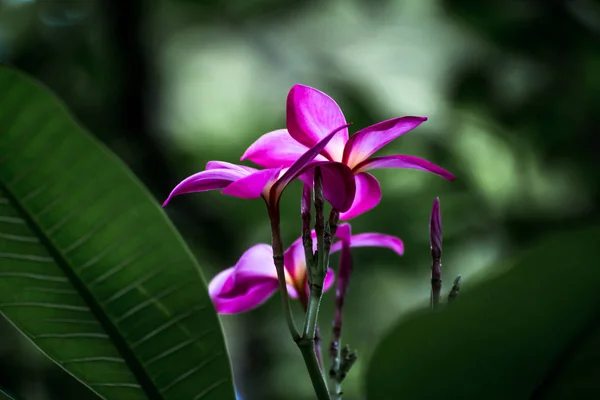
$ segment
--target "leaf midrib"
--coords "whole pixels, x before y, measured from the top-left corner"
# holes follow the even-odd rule
[[[108,335],[112,343],[120,354],[145,393],[149,400],[164,400],[164,398],[154,383],[151,379],[140,361],[127,343],[117,327],[107,316],[102,307],[80,278],[75,273],[72,269],[69,263],[59,250],[40,227],[32,216],[4,182],[0,181],[0,187],[4,192],[10,203],[25,221],[27,225],[39,239],[41,245],[47,250],[49,254],[65,275],[94,316]]]
[[[534,388],[530,396],[530,400],[540,400],[546,398],[549,392],[558,378],[568,365],[569,360],[577,353],[578,349],[586,345],[586,339],[595,333],[600,329],[600,313],[596,313],[595,318],[576,334],[556,356],[552,361],[550,365],[546,370],[541,378]]]

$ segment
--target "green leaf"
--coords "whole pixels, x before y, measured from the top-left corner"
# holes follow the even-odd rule
[[[15,398],[11,396],[4,390],[0,388],[0,400],[16,400]]]
[[[0,311],[44,353],[102,397],[108,399],[234,399],[231,371],[220,323],[207,293],[206,283],[194,259],[156,201],[119,160],[80,128],[64,107],[49,91],[13,70],[0,67]]]
[[[520,256],[499,276],[468,290],[468,282],[458,300],[448,305],[439,313],[426,312],[398,324],[378,347],[371,361],[367,376],[367,399],[523,399],[596,398],[600,353],[600,304],[598,293],[600,274],[596,253],[600,227],[590,229],[566,232],[549,237]],[[557,395],[558,388],[562,391],[563,397]]]

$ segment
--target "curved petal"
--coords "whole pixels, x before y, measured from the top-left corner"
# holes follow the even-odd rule
[[[343,223],[338,226],[335,236],[341,240],[349,243],[351,239],[351,225],[348,223]]]
[[[302,237],[300,237],[292,243],[292,244],[284,253],[284,265],[292,280],[297,283],[302,283],[303,280],[306,273],[306,266],[303,242],[302,241]]]
[[[381,188],[376,178],[370,174],[366,173],[359,173],[355,175],[356,191],[355,197],[351,207],[345,212],[340,214],[340,220],[349,220],[372,209],[380,202],[382,195]]]
[[[175,187],[164,202],[162,206],[166,206],[174,196],[189,193],[220,189],[224,188],[234,182],[243,178],[248,175],[248,172],[234,169],[224,169],[212,169],[199,172],[186,178]]]
[[[375,157],[362,162],[354,168],[355,172],[379,168],[404,168],[415,169],[430,172],[440,176],[448,180],[455,180],[455,176],[451,173],[440,167],[426,160],[414,156],[404,155],[393,155],[389,156]]]
[[[259,170],[232,183],[223,189],[221,193],[227,195],[247,199],[259,198],[263,193],[266,187],[277,179],[281,169],[279,168],[273,168],[271,169]]]
[[[276,272],[273,262],[273,255],[271,246],[264,244],[258,244],[249,248],[240,258],[234,267],[229,268],[216,275],[208,285],[209,293],[219,313],[235,313],[249,310],[261,304],[276,291],[278,284]]]
[[[323,292],[326,292],[333,284],[335,280],[335,276],[334,271],[330,268],[328,268],[325,278],[323,288]]]
[[[241,158],[241,160],[249,160],[265,168],[282,167],[289,167],[303,154],[309,149],[291,137],[286,129],[282,129],[264,134],[249,147]],[[324,156],[318,154],[314,159],[318,161],[327,161]]]
[[[347,211],[353,203],[357,189],[354,175],[350,168],[343,164],[335,162],[320,165],[323,183],[323,192],[325,199],[331,203],[332,207],[341,212]]]
[[[345,125],[336,128],[324,138],[312,147],[296,160],[274,184],[271,189],[269,197],[273,202],[277,202],[286,186],[294,179],[305,172],[305,169],[310,166],[314,159],[325,147],[336,134],[350,125]]]
[[[404,251],[404,246],[402,240],[394,236],[377,233],[362,233],[350,237],[350,247],[380,247],[389,248],[399,255],[403,255]],[[333,244],[331,248],[331,252],[339,251],[342,247],[342,241]]]
[[[407,116],[384,121],[378,123],[363,129],[355,133],[348,141],[345,146],[343,158],[343,162],[352,168],[389,143],[398,137],[415,128],[428,119],[424,117]]]
[[[254,168],[222,161],[209,161],[206,165],[206,170],[217,169],[228,169],[235,170],[243,172],[252,173],[258,170]]]
[[[278,284],[277,280],[268,280],[256,282],[252,285],[245,287],[245,291],[240,291],[234,296],[223,294],[218,290],[219,286],[231,278],[234,269],[233,267],[223,271],[213,278],[209,285],[209,293],[218,314],[232,314],[244,312],[253,309],[262,304],[277,290]]]
[[[308,86],[296,84],[290,90],[287,97],[286,116],[286,125],[290,134],[296,141],[308,147],[312,147],[338,126],[346,125],[346,120],[340,108],[334,100],[323,92]],[[345,127],[342,132],[325,147],[325,152],[330,160],[341,162],[345,144],[348,140],[348,132]]]

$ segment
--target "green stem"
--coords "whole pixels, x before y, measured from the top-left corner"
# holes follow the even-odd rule
[[[296,342],[302,354],[310,376],[318,400],[331,400],[326,383],[318,362],[315,352],[315,347],[314,340],[305,339],[303,338]]]
[[[317,237],[317,257],[316,264],[313,256],[312,262],[308,262],[309,252],[312,257],[312,249],[308,250],[309,241],[305,240],[305,249],[307,261],[307,270],[309,286],[309,295],[307,309],[302,334],[302,338],[296,342],[302,353],[310,375],[318,400],[330,400],[328,388],[316,353],[315,340],[319,309],[322,296],[325,273],[327,266],[323,264],[327,259],[325,252],[324,233],[324,200],[322,184],[322,180],[320,168],[315,168],[314,187],[314,199],[316,215],[315,229]],[[312,247],[312,239],[309,244]],[[304,223],[308,220],[304,218]]]
[[[293,316],[290,303],[285,276],[284,261],[284,251],[281,237],[279,204],[278,203],[273,207],[269,207],[269,214],[271,222],[273,258],[276,269],[285,317],[292,338],[297,342],[300,338]]]
[[[319,309],[322,296],[322,284],[317,283],[313,283],[310,287],[310,292],[308,306],[303,332],[303,338],[314,341],[318,316]]]

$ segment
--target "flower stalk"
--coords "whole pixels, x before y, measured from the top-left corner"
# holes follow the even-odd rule
[[[304,201],[308,198],[307,189],[303,190],[302,212],[303,224],[303,242],[307,266],[307,277],[309,285],[309,293],[307,309],[301,337],[296,342],[302,353],[318,399],[323,400],[329,400],[330,396],[320,364],[315,343],[317,332],[317,325],[318,315],[326,272],[328,268],[328,256],[331,245],[331,236],[327,247],[325,242],[324,207],[323,184],[321,170],[317,166],[314,175],[315,232],[317,237],[317,256],[312,255],[312,240],[309,228],[307,233],[306,225],[310,226],[310,209]]]
[[[314,201],[316,214],[315,231],[317,238],[317,251],[316,264],[313,262],[311,266],[307,266],[308,271],[309,293],[308,311],[307,312],[303,332],[303,337],[314,341],[317,320],[320,303],[323,291],[323,285],[328,265],[328,261],[329,251],[326,247],[325,238],[326,236],[324,220],[324,206],[323,187],[321,171],[319,167],[316,167],[314,177]],[[329,234],[329,249],[331,244],[331,238]]]
[[[340,377],[341,369],[345,354],[340,354],[340,344],[342,332],[343,318],[343,309],[348,288],[352,267],[352,262],[350,245],[345,239],[342,243],[341,256],[340,260],[336,290],[334,318],[332,332],[332,338],[329,350],[330,360],[331,361],[329,373],[330,385],[330,393],[334,399],[341,399],[341,381]],[[348,365],[348,370],[351,366],[352,365]],[[329,220],[332,221],[332,215]]]
[[[284,252],[281,235],[279,206],[277,202],[275,207],[269,208],[269,215],[271,223],[272,238],[273,260],[276,269],[279,286],[281,292],[282,304],[288,328],[293,339],[296,341],[300,339],[300,335],[296,326],[293,316],[289,299],[285,275],[284,260]]]
[[[431,309],[435,309],[439,306],[442,284],[442,266],[441,262],[442,250],[442,231],[439,198],[436,198],[433,204],[430,220],[430,244],[432,261],[431,274],[431,294],[430,303]]]

